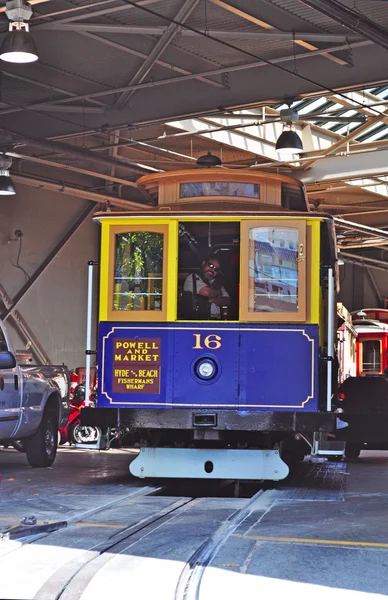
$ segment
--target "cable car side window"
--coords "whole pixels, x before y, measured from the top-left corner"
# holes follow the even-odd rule
[[[381,360],[381,340],[364,340],[362,343],[362,373],[382,373]]]
[[[161,310],[163,301],[162,286],[163,242],[163,234],[149,231],[134,231],[116,234],[115,255],[113,310],[120,310],[143,311]]]
[[[243,226],[245,230],[243,236],[245,250],[243,259],[244,263],[242,282],[243,287],[242,298],[243,302],[242,309],[243,318],[247,320],[263,320],[267,321],[290,320],[304,320],[306,316],[306,225],[304,221],[295,222],[288,224],[281,221],[244,222]]]

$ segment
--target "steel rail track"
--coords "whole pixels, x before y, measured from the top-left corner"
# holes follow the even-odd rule
[[[108,509],[123,501],[143,496],[154,495],[162,491],[163,487],[147,486],[136,488],[129,493],[122,496],[100,506],[84,511],[65,520],[64,519],[65,526],[77,523]],[[22,541],[22,543],[32,543],[48,536],[55,531],[49,527],[51,525],[55,525],[55,523],[49,523],[48,525],[47,532],[34,533],[36,525],[29,525],[25,526],[25,536],[18,536]]]
[[[252,496],[245,506],[238,510],[223,522],[211,537],[210,537],[193,553],[182,572],[176,588],[175,600],[199,600],[201,584],[206,568],[209,567],[219,551],[225,544],[238,527],[254,512],[259,509],[264,511],[257,523],[264,517],[276,501],[274,497],[272,500],[267,501],[266,494],[271,491],[262,489]]]
[[[177,516],[177,514],[188,509],[196,500],[188,497],[173,501],[170,505],[152,513],[136,523],[124,529],[105,540],[88,549],[80,556],[69,564],[63,565],[52,577],[47,580],[33,597],[40,600],[73,600],[81,597],[84,590],[103,565],[112,558],[112,551],[119,551],[121,547],[128,548],[155,532],[161,526]],[[148,496],[150,492],[137,495]],[[153,488],[158,490],[163,488]]]
[[[48,579],[34,595],[35,600],[80,600],[87,586],[103,567],[111,560],[113,555],[124,551],[152,535],[163,526],[191,508],[196,502],[200,502],[203,498],[182,497],[169,505],[148,515],[138,522],[125,528],[107,539],[88,549],[75,560],[65,564]],[[225,519],[212,535],[203,542],[192,554],[183,568],[176,585],[175,600],[198,600],[202,579],[206,569],[212,562],[217,553],[239,526],[254,512],[259,509],[262,513],[260,520],[273,506],[275,499],[266,498],[267,489],[261,489],[248,500],[244,506]],[[92,515],[100,513],[126,499],[151,495],[163,491],[162,487],[146,487],[99,507],[72,517],[71,523],[75,524]],[[50,533],[31,537],[26,542],[31,543],[44,537]]]
[[[90,582],[105,565],[111,560],[113,555],[127,550],[139,542],[151,536],[160,528],[186,511],[202,499],[195,499],[187,497],[176,500],[166,507],[149,515],[137,523],[124,529],[87,550],[77,559],[59,569],[51,578],[47,580],[34,596],[36,600],[79,600]],[[210,565],[215,555],[239,526],[256,510],[260,510],[265,513],[271,508],[273,501],[269,503],[264,495],[267,490],[260,490],[241,508],[228,517],[217,529],[200,547],[196,549],[186,563],[177,582],[175,600],[197,600],[202,579],[206,567]],[[146,492],[138,495],[148,495],[153,492]],[[154,488],[155,493],[161,488]],[[73,522],[80,520],[75,518]]]

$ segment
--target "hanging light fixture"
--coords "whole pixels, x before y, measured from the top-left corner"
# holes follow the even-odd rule
[[[12,180],[10,176],[10,168],[12,164],[12,159],[4,154],[0,154],[0,195],[15,195],[16,191]]]
[[[303,144],[300,137],[293,128],[293,123],[299,119],[299,114],[289,105],[287,109],[282,109],[280,112],[280,118],[283,123],[283,131],[277,140],[275,148],[280,155],[285,154],[298,154],[303,152]]]
[[[32,16],[32,7],[23,0],[11,0],[6,3],[6,13],[9,20],[9,31],[2,43],[0,50],[0,59],[8,62],[20,64],[33,62],[38,59],[37,49],[34,41],[29,32],[29,26],[26,21]]]
[[[209,168],[222,165],[222,162],[220,158],[214,155],[212,155],[210,151],[205,155],[201,155],[197,160],[196,163],[198,166],[205,167]]]

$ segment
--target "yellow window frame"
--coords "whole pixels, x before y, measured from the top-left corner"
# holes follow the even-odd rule
[[[144,220],[134,223],[128,218],[128,223],[119,225],[107,224],[107,230],[103,227],[102,238],[102,249],[104,250],[101,263],[100,320],[134,322],[167,322],[175,312],[177,303],[175,286],[171,286],[167,281],[174,281],[173,271],[176,270],[176,261],[169,261],[169,256],[174,256],[174,247],[177,243],[177,230],[173,222]],[[115,310],[113,306],[114,298],[114,275],[115,269],[116,235],[123,233],[130,233],[136,231],[158,233],[163,234],[162,285],[162,310]]]

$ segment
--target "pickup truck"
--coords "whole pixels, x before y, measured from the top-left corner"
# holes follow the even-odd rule
[[[69,412],[69,373],[67,368],[63,366],[45,366],[23,365],[18,364],[15,352],[4,324],[0,323],[0,445],[7,445],[18,441],[18,447],[26,452],[27,460],[32,467],[48,467],[52,465],[56,456],[58,437],[58,430],[67,423]]]

